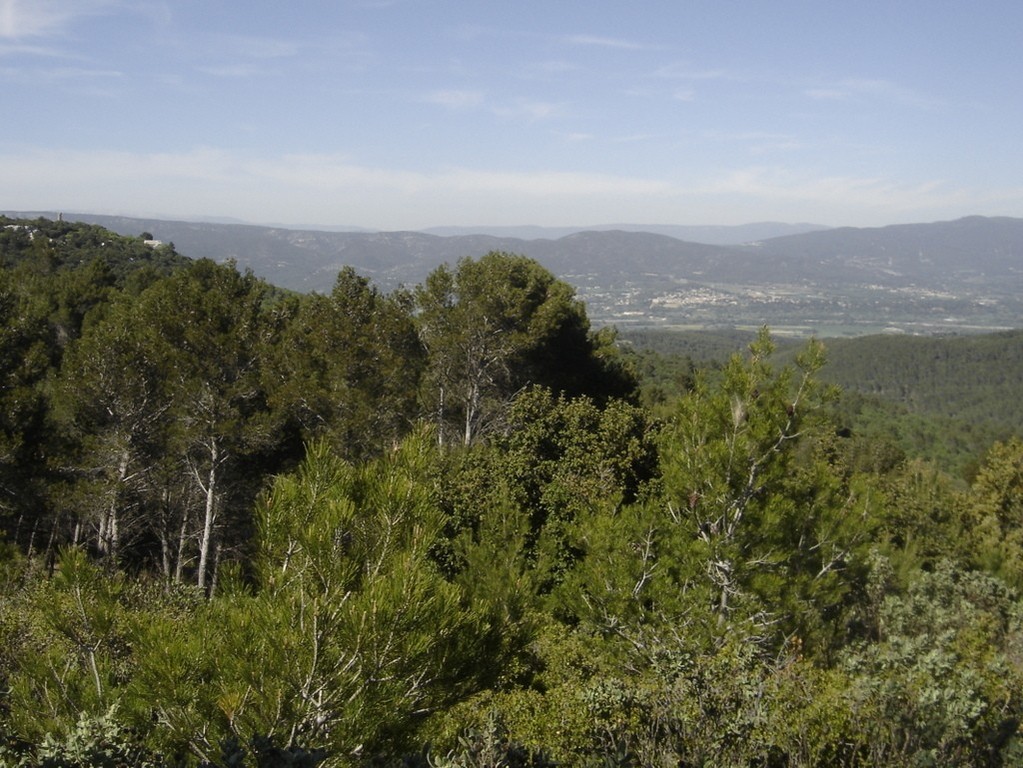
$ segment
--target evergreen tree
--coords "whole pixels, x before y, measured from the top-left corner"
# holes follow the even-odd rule
[[[48,307],[33,294],[32,290],[39,283],[24,280],[22,274],[0,268],[0,523],[13,539],[30,552],[48,548],[54,521],[46,516],[45,498],[50,479],[45,453],[51,437],[47,422],[48,403],[45,383],[54,366],[53,346],[55,342],[48,319]]]
[[[613,337],[591,334],[583,306],[573,295],[573,290],[536,262],[521,256],[492,251],[478,260],[462,259],[454,271],[445,265],[436,269],[416,291],[417,319],[429,360],[425,406],[436,422],[441,442],[476,443],[498,428],[514,395],[530,384],[540,385],[571,396],[587,394],[603,400],[611,396],[630,396],[636,383],[612,350]]]
[[[183,743],[203,759],[210,759],[219,738],[231,737],[244,744],[255,736],[272,737],[282,749],[300,745],[325,748],[337,762],[346,755],[413,749],[417,732],[427,717],[476,691],[496,660],[484,654],[502,628],[487,624],[483,608],[466,600],[460,588],[444,579],[431,556],[445,521],[425,480],[435,447],[428,436],[412,436],[395,452],[358,468],[346,463],[322,443],[313,446],[296,472],[278,478],[258,509],[254,581],[247,586],[238,581],[227,582],[205,609],[186,621],[152,623],[137,641],[147,663],[133,683],[133,696],[144,697],[179,745]]]
[[[165,365],[144,325],[140,324],[134,301],[126,297],[113,304],[101,321],[89,325],[81,339],[70,346],[61,368],[56,413],[66,438],[76,443],[74,459],[78,492],[65,500],[82,508],[72,540],[76,543],[89,539],[97,552],[117,562],[125,545],[137,544],[142,537],[165,533],[154,514],[159,506],[156,469],[168,448],[168,412],[171,406]],[[162,536],[164,573],[170,574],[170,554],[166,536]]]
[[[208,261],[199,261],[148,288],[139,296],[135,321],[146,332],[151,358],[159,364],[166,388],[169,429],[166,479],[172,484],[164,489],[164,497],[176,500],[182,540],[194,536],[196,543],[195,579],[199,587],[208,588],[223,550],[244,541],[250,529],[247,509],[260,485],[260,456],[271,449],[276,438],[267,414],[266,396],[261,383],[261,363],[265,357],[265,316],[266,286],[250,274],[241,275],[232,265],[220,266]]]
[[[399,296],[385,297],[348,267],[340,272],[331,296],[310,295],[300,298],[294,317],[289,320],[266,371],[268,397],[284,418],[297,425],[301,438],[307,441],[326,439],[341,454],[352,459],[375,455],[396,445],[411,429],[416,417],[418,384],[424,362],[424,351],[419,343],[409,309]]]

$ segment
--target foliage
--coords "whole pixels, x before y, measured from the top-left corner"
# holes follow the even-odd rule
[[[671,367],[648,351],[620,356],[612,330],[593,331],[570,289],[530,259],[497,253],[442,268],[417,289],[385,295],[351,270],[342,271],[330,296],[287,296],[229,264],[177,263],[174,254],[77,225],[39,221],[0,229],[0,584],[0,763],[15,765],[713,765],[800,766],[1013,765],[1023,754],[1023,637],[1019,589],[1023,564],[1023,446],[1005,416],[957,435],[907,398],[900,416],[868,397],[834,397],[822,344],[779,354],[766,329],[741,353],[709,366],[694,352]],[[949,346],[944,374],[955,378],[964,348],[994,352],[997,340]],[[917,368],[946,347],[909,342],[904,347]],[[991,422],[1007,428],[1003,441],[961,459],[988,436]],[[939,438],[945,447],[922,458],[916,444]],[[637,401],[632,370],[652,378]],[[927,391],[953,397],[945,382]]]
[[[10,268],[26,265],[34,269],[45,267],[50,270],[73,272],[101,261],[105,263],[119,283],[139,277],[138,273],[149,272],[165,274],[186,263],[187,259],[175,252],[172,245],[153,247],[146,244],[144,237],[124,237],[99,226],[67,221],[54,221],[43,218],[31,220],[16,220],[0,216],[0,265]],[[40,255],[45,255],[45,261],[39,261]]]
[[[96,714],[107,711],[116,701],[116,690],[120,682],[130,677],[132,667],[130,648],[127,637],[130,612],[125,604],[126,583],[122,577],[109,578],[78,549],[64,551],[53,578],[20,590],[5,607],[6,621],[15,641],[8,692],[9,721],[18,732],[38,738],[49,732],[70,733],[82,714]]]
[[[679,403],[677,414],[662,432],[660,494],[615,516],[588,521],[587,557],[564,597],[574,614],[609,632],[638,621],[686,619],[692,631],[746,631],[774,645],[791,633],[823,643],[822,627],[830,624],[856,577],[859,546],[868,539],[872,516],[867,489],[831,464],[821,442],[824,433],[814,420],[827,392],[818,388],[812,376],[821,363],[820,350],[811,346],[797,369],[774,372],[766,361],[772,347],[766,334],[752,345],[749,360],[733,356],[717,386],[704,382]]]
[[[940,337],[889,335],[826,339],[827,362],[820,372],[821,380],[840,386],[843,392],[835,418],[868,444],[887,443],[910,457],[923,458],[960,477],[971,478],[978,458],[994,442],[1023,434],[1023,419],[1016,391],[1021,375],[1020,330],[991,333]],[[748,342],[748,335],[740,332],[684,331],[653,329],[622,332],[630,354],[636,355],[636,368],[643,371],[644,394],[649,405],[655,405],[667,396],[682,394],[689,386],[688,374],[693,368],[707,370],[720,366],[736,350]],[[800,347],[791,340],[780,340],[776,357],[778,363],[791,364]]]
[[[478,260],[464,258],[453,271],[446,264],[433,271],[416,291],[417,318],[421,337],[429,355],[427,409],[435,414],[439,437],[443,443],[449,432],[467,446],[498,428],[508,401],[526,385],[539,385],[570,396],[587,394],[602,398],[628,395],[635,384],[628,372],[616,358],[606,335],[591,335],[584,310],[567,285],[531,259],[493,251]]]
[[[972,488],[974,505],[969,520],[969,540],[975,542],[975,562],[1017,589],[1023,587],[1023,440],[1015,438],[1007,442],[995,444],[988,453],[976,477]]]
[[[18,520],[21,515],[31,515],[40,495],[39,483],[45,434],[46,402],[43,386],[51,367],[51,348],[55,343],[47,321],[46,310],[14,275],[7,271],[0,271],[0,520],[7,518]]]
[[[843,660],[853,679],[853,695],[862,699],[875,714],[861,725],[873,764],[995,765],[1000,751],[1009,744],[1020,723],[1020,661],[1017,655],[1022,629],[1017,596],[1001,582],[985,574],[963,571],[944,560],[933,572],[921,572],[905,591],[885,589],[886,563],[878,561],[873,571],[874,593],[879,596],[876,622],[877,642],[859,644]]]
[[[45,735],[38,747],[25,753],[0,746],[0,765],[22,768],[77,768],[84,765],[93,768],[155,768],[161,764],[154,756],[146,752],[117,718],[116,703],[107,712],[95,717],[82,714],[73,730],[63,739],[57,739],[51,732]]]
[[[168,729],[206,760],[219,739],[233,737],[243,743],[257,735],[275,738],[284,750],[301,743],[320,745],[336,755],[406,745],[425,716],[472,691],[488,673],[480,657],[494,629],[483,620],[481,609],[463,600],[457,587],[444,580],[432,563],[431,552],[444,520],[421,482],[433,449],[428,436],[411,438],[396,453],[358,470],[346,464],[322,446],[314,447],[296,474],[279,478],[260,507],[255,579],[251,587],[227,591],[194,616],[188,628],[168,643],[169,626],[151,626],[139,637],[139,646],[153,658],[136,679],[141,690],[161,691],[160,699],[149,702]]]
[[[1013,393],[1023,371],[1020,330],[960,337],[878,336],[856,339],[836,339],[829,342],[830,363],[822,373],[823,377],[850,390],[881,397],[901,403],[915,413],[943,413],[957,416],[966,422],[1020,423],[1021,413]],[[985,373],[981,379],[977,375],[981,369]]]
[[[266,365],[270,401],[297,425],[303,441],[325,438],[340,453],[353,459],[370,457],[392,447],[411,430],[416,414],[416,399],[425,356],[403,298],[381,296],[367,281],[348,267],[340,273],[331,296],[303,296],[283,332],[274,357]]]
[[[236,739],[228,739],[223,743],[221,759],[215,763],[203,763],[201,768],[239,768],[250,765],[256,768],[313,768],[321,764],[328,755],[321,749],[310,750],[297,746],[282,748],[275,745],[272,739],[253,736],[247,748],[240,745]],[[247,760],[251,756],[252,760]]]

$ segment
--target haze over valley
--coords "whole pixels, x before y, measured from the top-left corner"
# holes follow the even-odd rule
[[[871,228],[826,228],[809,225],[764,224],[732,227],[591,228],[566,232],[523,228],[522,235],[547,234],[551,237],[519,237],[481,232],[443,235],[424,232],[340,232],[64,213],[65,218],[96,223],[128,236],[147,231],[189,257],[231,261],[276,285],[298,291],[329,293],[340,270],[348,265],[386,291],[417,284],[436,266],[495,250],[531,256],[574,287],[595,325],[700,329],[730,327],[753,329],[767,323],[778,334],[836,336],[878,333],[961,333],[1023,326],[1023,219],[973,216],[952,221]],[[713,242],[695,242],[661,233],[674,231]]]

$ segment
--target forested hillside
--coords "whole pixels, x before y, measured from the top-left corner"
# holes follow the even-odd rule
[[[842,396],[836,404],[835,418],[876,442],[883,443],[911,457],[926,458],[957,475],[968,477],[975,471],[978,457],[994,442],[1019,434],[1023,427],[1023,400],[1019,397],[1023,373],[1023,331],[945,337],[886,335],[825,339],[827,363],[820,372],[820,380],[840,386]],[[654,404],[686,382],[697,369],[713,369],[750,343],[756,334],[741,331],[687,332],[650,329],[626,331],[621,337],[641,377],[647,403]],[[776,361],[780,364],[792,363],[802,343],[789,339],[778,339]]]
[[[570,286],[527,257],[494,251],[439,267],[417,286],[385,294],[352,269],[341,270],[330,293],[301,295],[279,290],[248,273],[82,225],[3,221],[0,247],[0,765],[798,766],[1017,765],[1023,757],[1023,437],[1017,427],[978,451],[968,482],[850,418],[827,372],[848,351],[811,341],[783,358],[766,329],[716,364],[683,355],[666,374],[658,359],[621,348],[609,330],[595,332]],[[948,350],[948,377],[973,356]],[[911,348],[922,366],[938,348]],[[892,379],[864,377],[882,395]]]
[[[1020,384],[1023,380],[1023,331],[953,337],[888,336],[830,340],[827,377],[844,388],[899,401],[914,411],[922,413],[944,412],[965,419],[1023,425],[1023,403],[1018,396]]]

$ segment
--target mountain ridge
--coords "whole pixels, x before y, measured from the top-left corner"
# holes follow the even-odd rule
[[[456,226],[432,227],[420,231],[441,236],[451,236],[480,234],[529,240],[542,239],[557,240],[569,235],[585,231],[600,232],[612,231],[641,232],[664,235],[686,241],[714,245],[737,245],[787,235],[813,231],[828,230],[826,226],[807,223],[753,222],[740,225],[648,225],[624,223],[568,227],[520,226],[460,227]]]
[[[659,233],[612,230],[577,231],[555,239],[528,239],[479,234],[445,236],[423,232],[335,232],[267,227],[256,225],[182,222],[64,213],[64,218],[98,224],[125,235],[147,231],[189,257],[232,261],[279,286],[298,291],[330,292],[340,269],[350,266],[385,290],[418,284],[438,265],[500,249],[531,257],[574,286],[596,324],[686,327],[755,327],[766,324],[793,334],[857,335],[877,332],[940,333],[1013,328],[1023,324],[1023,218],[970,216],[950,221],[868,228],[842,227],[786,235],[742,245],[718,245],[686,241]]]

